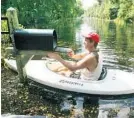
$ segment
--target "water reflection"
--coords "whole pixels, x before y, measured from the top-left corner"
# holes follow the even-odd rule
[[[65,108],[67,111],[67,109],[71,111],[70,113],[71,117],[80,118],[112,118],[117,117],[122,118],[126,118],[131,115],[132,115],[134,108],[134,103],[133,98],[126,99],[120,100],[108,100],[96,98],[88,97],[75,97],[71,99],[66,99],[62,104],[61,108],[64,112]],[[72,101],[74,102],[69,102]]]
[[[76,97],[69,97],[71,98],[66,98],[63,103],[60,104],[62,104],[61,107],[62,111],[66,110],[70,110],[70,114],[72,118],[76,117],[77,118],[89,118],[89,117],[93,118],[97,118],[99,113],[99,100],[98,98],[92,99],[92,98]]]

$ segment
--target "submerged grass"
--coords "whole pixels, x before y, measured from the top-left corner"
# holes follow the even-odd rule
[[[1,113],[4,114],[10,113],[13,114],[30,115],[42,115],[55,117],[59,118],[58,117],[68,116],[67,114],[71,113],[70,112],[62,113],[60,110],[60,108],[59,103],[61,99],[57,100],[55,95],[54,95],[50,93],[48,94],[38,88],[31,87],[28,85],[26,85],[19,83],[19,81],[18,77],[16,73],[6,68],[2,65],[1,75],[2,73],[1,80],[1,101]]]

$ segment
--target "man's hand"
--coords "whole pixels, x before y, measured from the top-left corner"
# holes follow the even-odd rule
[[[71,48],[67,54],[68,56],[72,58],[74,56],[74,52]]]

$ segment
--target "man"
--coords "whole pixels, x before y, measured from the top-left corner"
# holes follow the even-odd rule
[[[100,38],[98,34],[93,32],[94,33],[89,33],[85,35],[84,36],[84,44],[85,48],[87,51],[86,53],[76,54],[76,56],[72,50],[71,49],[69,54],[68,52],[68,56],[70,56],[72,58],[77,59],[81,59],[78,62],[74,63],[69,62],[64,60],[64,59],[61,58],[61,56],[55,53],[48,53],[48,55],[49,57],[57,60],[70,70],[73,71],[75,71],[81,69],[81,79],[88,80],[98,80],[99,77],[101,73],[102,69],[102,64],[101,59],[96,48],[100,40]]]

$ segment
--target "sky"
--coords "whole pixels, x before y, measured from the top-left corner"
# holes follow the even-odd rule
[[[83,5],[83,7],[85,10],[90,7],[94,5],[93,4],[99,3],[96,1],[98,0],[81,0]]]

